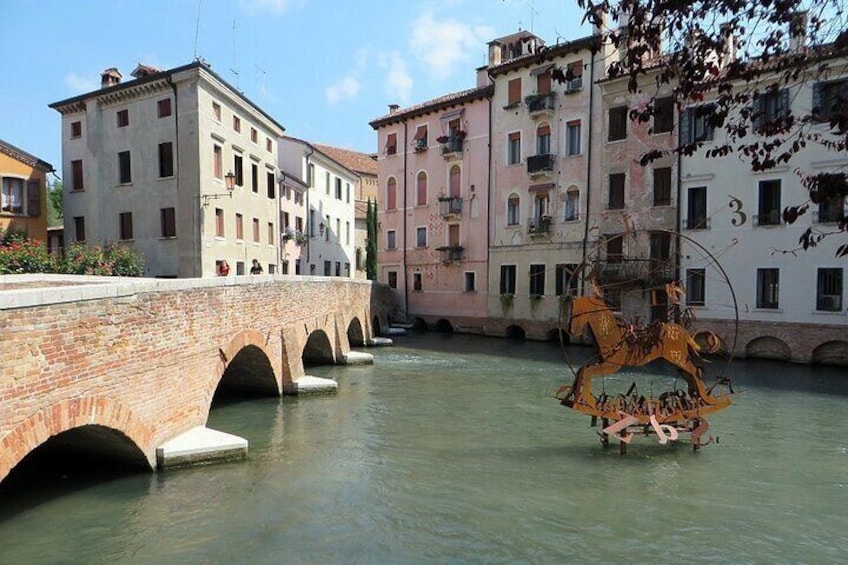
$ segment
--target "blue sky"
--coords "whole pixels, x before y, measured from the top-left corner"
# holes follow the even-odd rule
[[[590,33],[589,27],[580,27],[581,14],[574,0],[147,0],[0,0],[0,17],[4,24],[4,52],[0,60],[3,82],[0,88],[0,137],[61,169],[60,116],[47,104],[99,88],[99,72],[116,65],[126,80],[139,61],[165,69],[189,63],[198,55],[210,63],[213,69],[286,127],[288,134],[308,140],[366,152],[376,151],[376,135],[367,122],[386,113],[388,104],[410,105],[475,85],[475,68],[486,63],[486,41],[523,29],[531,29],[549,44],[561,39],[573,39]]]

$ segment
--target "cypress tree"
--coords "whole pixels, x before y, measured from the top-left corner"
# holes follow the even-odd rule
[[[377,280],[377,208],[376,203],[369,198],[366,216],[367,235],[366,256],[366,275],[369,280]]]

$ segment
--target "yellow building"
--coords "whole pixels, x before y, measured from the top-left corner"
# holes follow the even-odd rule
[[[50,164],[0,139],[0,230],[4,231],[10,228],[24,230],[30,238],[45,241],[47,236],[47,214],[46,181],[47,174],[55,170]]]

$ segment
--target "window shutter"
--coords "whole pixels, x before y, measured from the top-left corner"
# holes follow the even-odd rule
[[[812,98],[812,113],[814,118],[819,119],[828,113],[822,108],[822,99],[823,83],[818,82],[813,85]]]
[[[765,99],[758,94],[755,94],[752,105],[752,124],[754,129],[758,130],[762,127],[764,119],[763,112],[764,101]]]
[[[40,216],[41,212],[41,183],[37,180],[30,180],[27,184],[27,211],[29,216],[34,217]]]
[[[517,78],[509,81],[508,86],[508,104],[511,105],[515,104],[520,103],[521,99],[521,78]]]
[[[789,89],[782,89],[780,93],[780,97],[779,102],[780,105],[778,114],[780,118],[786,118],[789,114],[790,107],[789,96]]]
[[[693,142],[692,129],[692,120],[693,108],[687,108],[680,116],[680,125],[681,137],[684,144],[689,144]]]
[[[537,131],[537,136],[547,136],[551,134],[551,130],[549,125],[546,124],[539,127]]]

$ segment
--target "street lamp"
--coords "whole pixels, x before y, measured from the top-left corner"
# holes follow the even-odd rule
[[[204,207],[208,205],[209,200],[223,198],[221,197],[227,196],[231,199],[235,186],[235,182],[236,176],[231,170],[224,176],[227,193],[221,193],[205,194],[201,195]]]

